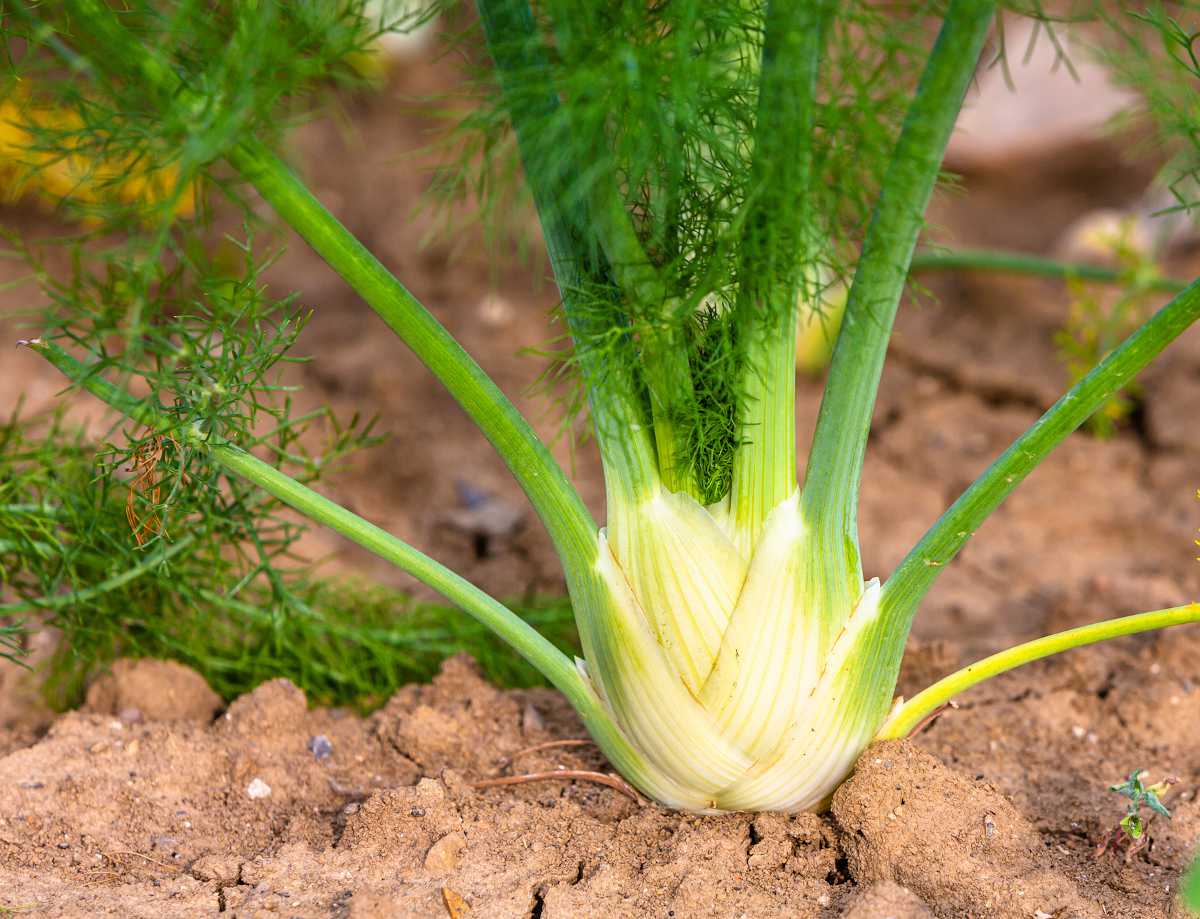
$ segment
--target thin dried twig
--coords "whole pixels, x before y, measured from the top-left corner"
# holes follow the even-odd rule
[[[951,700],[930,712],[913,727],[908,736],[914,737],[931,727],[934,722],[943,714],[948,710],[957,710],[960,706],[953,700]]]
[[[156,535],[161,531],[162,521],[157,509],[161,499],[161,478],[158,467],[165,454],[167,442],[178,452],[180,448],[178,441],[169,435],[152,438],[138,445],[133,454],[133,465],[129,471],[136,473],[129,487],[126,502],[126,517],[137,543],[142,546],[150,536]],[[137,504],[139,498],[150,503],[150,508],[145,518],[139,518]]]
[[[509,762],[521,756],[549,749],[563,747],[596,746],[595,742],[590,739],[585,738],[581,739],[567,739],[544,742],[514,752],[507,760]]]
[[[476,789],[521,784],[549,780],[574,780],[587,781],[608,786],[629,797],[640,805],[644,803],[638,792],[623,779],[616,775],[586,770],[563,770],[528,773],[521,775],[482,780],[471,784],[471,787]]]

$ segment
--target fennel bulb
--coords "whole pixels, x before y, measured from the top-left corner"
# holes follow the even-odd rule
[[[880,584],[851,574],[835,588],[825,583],[812,556],[822,550],[803,514],[798,490],[769,514],[757,541],[740,549],[726,505],[704,508],[691,497],[660,488],[600,533],[596,568],[607,602],[599,635],[584,635],[587,675],[631,745],[645,756],[647,774],[633,780],[660,801],[693,811],[750,810],[796,811],[818,807],[843,780],[885,716],[891,689],[867,678],[861,667],[879,619]]]

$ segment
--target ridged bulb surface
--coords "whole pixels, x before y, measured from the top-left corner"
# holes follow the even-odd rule
[[[627,777],[665,805],[701,812],[740,810],[802,811],[820,807],[844,779],[878,727],[894,687],[876,685],[869,661],[879,614],[880,585],[855,575],[830,583],[827,553],[837,549],[821,542],[805,523],[797,494],[773,509],[748,555],[741,551],[727,509],[703,507],[687,496],[660,491],[628,512],[610,516],[610,529],[601,531],[597,575],[605,587],[604,626],[585,638],[585,673],[629,741],[645,759],[644,774]]]

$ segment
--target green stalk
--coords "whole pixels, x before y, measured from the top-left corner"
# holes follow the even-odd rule
[[[920,601],[941,571],[958,553],[981,523],[1053,449],[1075,430],[1200,317],[1200,281],[1195,282],[1160,310],[1064,395],[1024,433],[954,502],[902,561],[883,587],[882,614],[892,620],[896,629],[906,631]]]
[[[620,313],[620,305],[613,303],[613,317],[596,317],[592,311],[579,308],[577,292],[611,283],[608,266],[596,264],[594,204],[568,206],[573,197],[569,184],[580,172],[562,165],[573,161],[570,149],[556,151],[556,162],[545,163],[534,139],[538,127],[561,110],[533,16],[527,0],[478,0],[477,5],[491,56],[499,74],[502,94],[510,100],[533,84],[541,87],[543,100],[536,109],[509,107],[526,177],[532,191],[569,326],[586,383],[593,424],[604,467],[610,509],[631,503],[658,485],[659,475],[655,444],[630,369],[636,363],[631,340],[612,342],[613,318]],[[612,228],[620,225],[606,214]],[[596,344],[601,341],[610,342],[604,349]]]
[[[1146,290],[1176,293],[1187,287],[1187,282],[1155,274],[1143,277],[1139,274],[1131,275],[1128,270],[1109,268],[1090,264],[1065,262],[1020,252],[977,249],[926,250],[915,253],[910,264],[910,273],[928,270],[967,270],[1017,274],[1108,283],[1131,283]]]
[[[232,445],[209,442],[204,445],[215,461],[236,475],[253,483],[310,519],[330,528],[433,588],[503,639],[575,703],[586,692],[571,661],[534,629],[497,601],[458,575],[381,528],[361,518],[256,457]]]
[[[464,578],[395,537],[235,446],[210,442],[206,444],[214,460],[233,473],[257,485],[309,519],[326,526],[430,586],[485,627],[497,635],[543,675],[568,700],[613,767],[635,785],[651,794],[662,795],[662,782],[640,752],[631,746],[588,681],[584,679],[574,663],[536,630],[509,609]]]
[[[803,496],[808,519],[828,522],[831,532],[856,540],[858,488],[876,394],[891,331],[929,199],[934,188],[947,143],[994,14],[995,0],[952,0],[908,112],[865,239],[830,368],[810,454]]]
[[[1200,856],[1195,856],[1190,866],[1186,871],[1180,883],[1180,895],[1184,908],[1193,916],[1200,916]]]
[[[593,556],[596,527],[577,492],[519,411],[453,337],[385,267],[342,224],[333,217],[282,162],[261,143],[249,137],[228,155],[229,162],[252,183],[262,196],[381,317],[437,377],[499,452],[545,525],[561,556],[585,562]],[[80,34],[103,50],[103,64],[124,69],[165,95],[182,91],[177,75],[117,22],[112,11],[98,0],[66,0]]]
[[[776,215],[808,211],[811,198],[808,191],[812,173],[817,79],[832,8],[826,0],[775,0],[767,5],[754,145],[752,194],[742,242],[738,332],[744,346],[744,366],[739,383],[739,446],[734,455],[730,505],[744,543],[754,544],[769,513],[796,490],[795,395],[797,316],[797,295],[805,262],[812,257],[807,245],[807,225],[798,238],[778,237]]]
[[[497,450],[530,499],[561,554],[568,558],[591,557],[596,527],[576,490],[519,411],[445,328],[403,286],[351,233],[340,224],[276,156],[255,140],[243,142],[229,157],[229,162],[247,178],[284,221],[300,234],[329,265],[351,285],[439,379]]]
[[[519,616],[467,580],[381,528],[351,512],[238,447],[208,437],[196,430],[175,430],[170,420],[102,377],[56,345],[39,341],[25,342],[75,383],[118,411],[158,432],[174,432],[189,448],[202,449],[229,472],[251,482],[311,520],[324,525],[428,585],[505,641],[566,697],[614,767],[636,785],[658,791],[671,785],[669,778],[664,781],[621,733],[590,684],[584,679],[572,661]]]
[[[210,439],[196,429],[177,430],[168,419],[99,375],[55,344],[35,341],[26,343],[78,385],[129,418],[160,433],[173,433],[188,447],[207,451],[219,464],[255,484],[308,517],[331,528],[437,590],[502,637],[553,682],[552,673],[576,672],[565,656],[516,615],[464,579],[397,538],[308,488],[274,467],[235,446]]]
[[[686,455],[687,443],[678,423],[682,409],[695,403],[694,387],[686,344],[679,330],[665,318],[657,328],[645,330],[640,337],[639,350],[644,380],[649,394],[659,475],[665,487],[672,492],[684,492],[698,498],[693,468]]]
[[[905,737],[934,712],[966,689],[1012,669],[1054,654],[1118,637],[1187,623],[1200,622],[1200,602],[1183,606],[1122,617],[1082,626],[1015,646],[978,661],[938,681],[906,702],[894,712],[878,733],[877,740]]]

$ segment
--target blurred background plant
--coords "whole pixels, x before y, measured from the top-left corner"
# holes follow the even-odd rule
[[[1093,228],[1094,246],[1116,264],[1119,279],[1115,285],[1102,287],[1073,276],[1067,280],[1070,298],[1065,324],[1055,337],[1059,357],[1067,369],[1072,383],[1077,382],[1158,308],[1162,295],[1151,283],[1161,273],[1152,250],[1131,240],[1133,225],[1129,219],[1105,229]],[[1113,436],[1118,426],[1134,412],[1141,396],[1141,386],[1135,381],[1112,395],[1101,409],[1089,419],[1088,427],[1095,436],[1105,438]]]
[[[1184,906],[1195,916],[1200,916],[1200,858],[1197,858],[1185,876],[1181,886],[1181,895]]]

